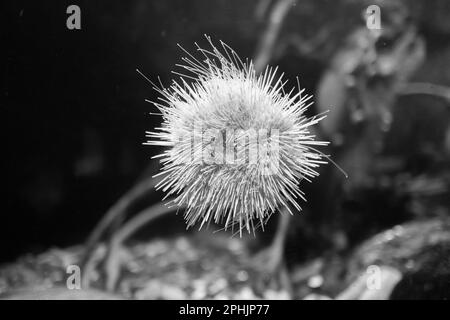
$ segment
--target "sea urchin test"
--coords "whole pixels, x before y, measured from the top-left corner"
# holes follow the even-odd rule
[[[157,184],[157,189],[162,189],[176,206],[185,208],[185,217],[188,227],[198,223],[200,227],[211,222],[223,223],[225,229],[237,227],[242,235],[242,230],[253,231],[256,227],[263,226],[271,215],[281,208],[285,208],[292,214],[291,207],[300,210],[299,199],[306,200],[299,186],[301,180],[309,181],[318,174],[316,170],[320,164],[324,164],[327,157],[314,147],[329,144],[324,141],[317,141],[309,128],[318,123],[324,116],[305,117],[305,110],[312,104],[310,96],[305,96],[299,86],[286,93],[283,75],[277,76],[277,69],[267,68],[261,74],[257,74],[251,61],[242,61],[233,49],[222,42],[217,48],[208,36],[209,50],[197,46],[198,58],[181,48],[187,56],[182,59],[184,64],[179,66],[189,74],[175,73],[181,76],[178,81],[173,81],[170,87],[154,86],[161,96],[157,102],[153,102],[163,117],[163,124],[151,132],[147,132],[148,140],[145,144],[167,147],[164,151],[155,157],[161,158],[163,179]]]

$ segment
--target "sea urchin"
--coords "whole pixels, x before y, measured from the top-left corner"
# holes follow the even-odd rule
[[[207,50],[196,46],[202,57],[200,61],[180,47],[188,56],[181,59],[186,63],[180,66],[192,75],[177,74],[181,76],[179,82],[173,81],[170,87],[153,86],[161,95],[158,102],[153,102],[160,111],[163,118],[162,126],[146,133],[149,140],[145,144],[168,147],[165,151],[155,157],[161,158],[163,179],[156,186],[174,199],[170,201],[180,207],[186,207],[185,216],[188,227],[200,222],[200,227],[213,220],[217,223],[225,222],[225,229],[238,225],[240,235],[243,229],[254,231],[255,227],[262,226],[277,209],[284,207],[291,212],[290,205],[299,210],[298,198],[305,199],[298,183],[303,179],[308,180],[318,175],[316,168],[324,162],[325,155],[313,147],[329,144],[323,141],[317,141],[308,129],[323,119],[324,115],[307,118],[303,113],[312,104],[310,96],[305,96],[299,86],[286,93],[283,75],[276,77],[277,69],[267,67],[262,74],[257,75],[252,62],[243,62],[233,49],[222,42],[219,50],[207,36],[211,49]]]

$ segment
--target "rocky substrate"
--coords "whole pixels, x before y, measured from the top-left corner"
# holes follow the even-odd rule
[[[280,271],[275,275],[268,276],[254,261],[245,240],[201,232],[195,235],[181,235],[167,239],[159,239],[132,244],[123,250],[127,257],[126,262],[122,269],[116,293],[107,293],[101,289],[104,285],[100,272],[96,274],[91,289],[69,290],[66,283],[72,273],[67,273],[67,266],[79,264],[82,251],[81,246],[64,249],[53,249],[38,255],[27,255],[10,264],[0,267],[0,297],[14,299],[292,299],[450,299],[450,218],[436,218],[422,221],[415,221],[400,225],[372,237],[346,255],[330,254]],[[105,254],[105,247],[100,247],[95,254],[100,258]]]

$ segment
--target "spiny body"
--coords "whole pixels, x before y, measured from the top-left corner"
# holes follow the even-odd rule
[[[213,221],[220,223],[224,221],[225,229],[237,225],[240,235],[245,228],[249,233],[259,226],[264,226],[268,218],[282,206],[287,208],[291,206],[299,210],[298,198],[305,199],[299,187],[300,180],[309,180],[318,175],[316,168],[325,161],[326,156],[313,147],[329,144],[324,141],[317,141],[309,129],[323,119],[324,114],[309,118],[303,114],[311,104],[311,96],[303,95],[299,86],[286,93],[283,75],[277,77],[277,69],[267,68],[261,75],[257,75],[251,61],[242,62],[234,50],[222,42],[219,50],[207,36],[211,50],[196,47],[202,55],[202,62],[182,48],[187,55],[182,59],[185,64],[180,66],[193,75],[182,75],[179,82],[173,81],[170,87],[153,86],[161,95],[159,102],[153,102],[162,114],[163,120],[162,126],[147,134],[149,145],[169,147],[157,157],[161,158],[163,178],[156,188],[162,189],[175,205],[186,208],[185,215],[188,227],[200,221],[200,227]],[[255,139],[251,139],[253,132],[264,132]],[[202,158],[196,158],[195,154],[200,154]]]

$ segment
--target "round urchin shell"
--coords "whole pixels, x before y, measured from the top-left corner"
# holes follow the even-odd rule
[[[197,49],[201,54],[201,62],[182,48],[188,56],[183,58],[185,65],[179,65],[192,75],[183,75],[168,88],[153,86],[161,95],[158,102],[153,102],[162,113],[163,124],[153,132],[147,132],[148,145],[168,147],[162,154],[155,156],[161,158],[163,179],[156,186],[174,199],[170,201],[180,207],[185,207],[185,216],[188,227],[200,222],[200,227],[213,220],[217,223],[225,223],[225,229],[238,225],[240,235],[243,230],[254,231],[255,227],[263,226],[271,215],[283,206],[290,212],[290,205],[299,210],[298,198],[305,200],[298,182],[317,176],[316,168],[324,162],[325,155],[313,147],[328,144],[323,141],[317,141],[308,129],[323,119],[323,115],[308,118],[303,113],[311,105],[310,96],[302,95],[303,90],[293,88],[290,92],[285,93],[283,75],[277,76],[277,69],[268,68],[258,76],[251,61],[242,62],[236,52],[222,42],[219,50],[207,36],[211,50],[202,49],[197,44]]]

